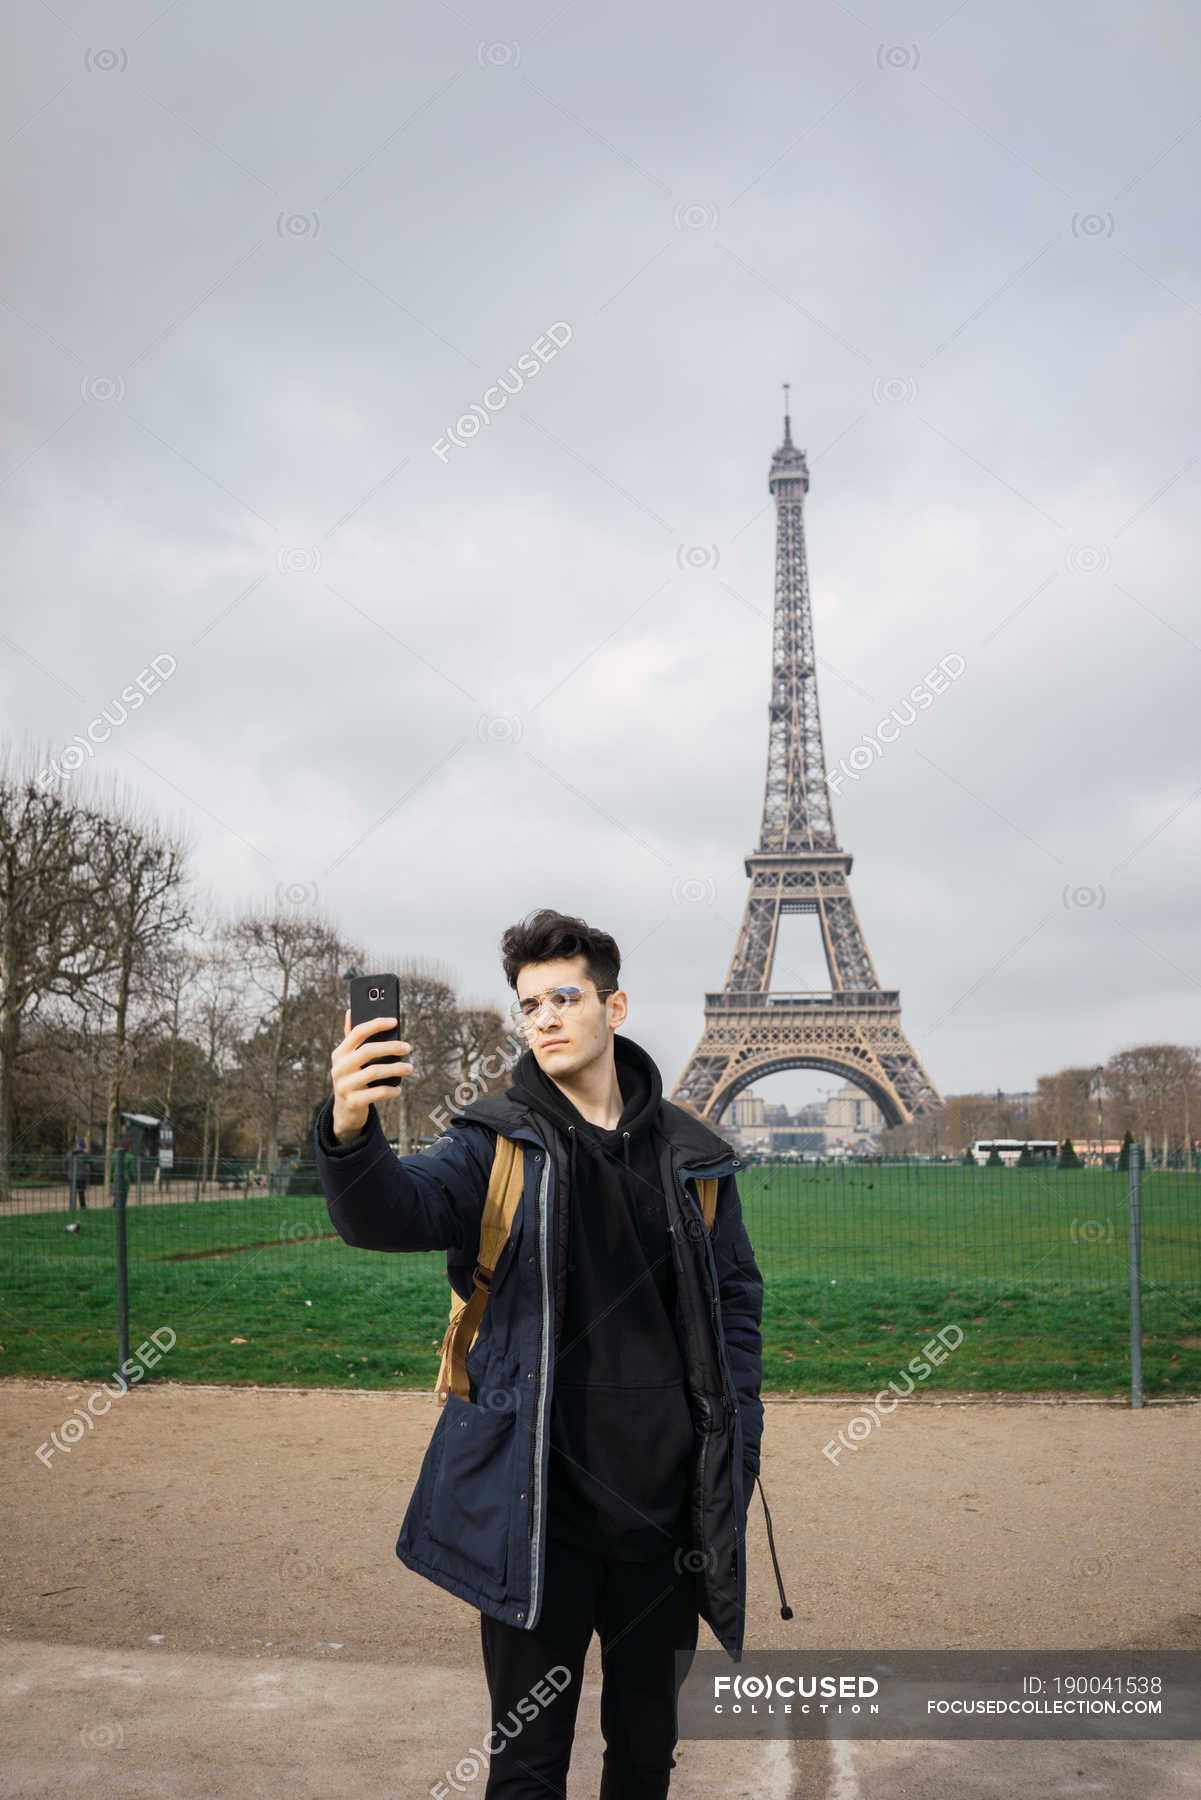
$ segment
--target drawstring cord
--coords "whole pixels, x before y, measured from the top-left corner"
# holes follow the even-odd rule
[[[576,1172],[577,1133],[574,1123],[568,1123],[567,1128],[570,1143],[569,1164],[569,1191],[574,1191]],[[631,1177],[630,1148],[630,1133],[628,1129],[622,1132],[624,1165],[627,1178]],[[569,1245],[567,1268],[573,1270],[574,1264]]]
[[[570,1180],[574,1183],[576,1172],[576,1149],[577,1143],[576,1128],[574,1123],[569,1123],[567,1127],[570,1143],[569,1174]],[[628,1129],[622,1132],[624,1165],[627,1176],[631,1173],[630,1154],[630,1133]]]
[[[756,1475],[755,1479],[758,1485],[765,1514],[769,1546],[776,1581],[781,1601],[780,1614],[782,1619],[787,1620],[793,1617],[792,1609],[787,1603],[776,1553],[770,1513],[768,1509],[765,1492],[760,1478]]]

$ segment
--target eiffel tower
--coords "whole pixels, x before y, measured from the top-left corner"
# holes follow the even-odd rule
[[[750,885],[739,933],[722,992],[705,994],[705,1029],[670,1099],[715,1124],[740,1091],[754,1080],[790,1068],[818,1068],[850,1081],[870,1095],[889,1125],[909,1122],[944,1103],[900,1026],[900,991],[881,989],[855,910],[849,884],[852,856],[837,845],[821,734],[803,517],[804,498],[810,481],[805,454],[792,443],[786,384],[783,443],[773,456],[768,485],[776,503],[777,522],[772,673],[765,794],[759,847],[744,862]],[[830,980],[829,991],[787,992],[770,987],[780,922],[783,914],[817,914]]]

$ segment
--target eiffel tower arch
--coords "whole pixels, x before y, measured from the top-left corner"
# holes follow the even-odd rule
[[[901,1027],[899,991],[881,988],[856,913],[849,882],[853,858],[837,844],[820,725],[803,511],[810,480],[804,451],[793,445],[788,410],[784,413],[784,441],[773,457],[768,484],[776,504],[776,557],[768,757],[759,847],[744,860],[750,883],[738,936],[721,993],[706,993],[704,1030],[670,1098],[715,1125],[742,1089],[766,1075],[797,1068],[823,1070],[858,1085],[878,1106],[888,1125],[908,1122],[944,1104]],[[799,913],[817,915],[830,981],[829,989],[809,992],[774,990],[770,984],[782,916]]]

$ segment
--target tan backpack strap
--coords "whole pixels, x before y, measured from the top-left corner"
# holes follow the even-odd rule
[[[697,1179],[696,1184],[707,1231],[712,1232],[716,1211],[718,1179],[714,1177]]]
[[[481,1218],[479,1254],[473,1273],[473,1292],[467,1300],[453,1292],[449,1320],[442,1343],[440,1366],[435,1390],[440,1405],[451,1392],[466,1400],[471,1397],[465,1359],[474,1342],[488,1301],[490,1278],[508,1239],[523,1187],[523,1156],[521,1144],[498,1133],[494,1160]]]

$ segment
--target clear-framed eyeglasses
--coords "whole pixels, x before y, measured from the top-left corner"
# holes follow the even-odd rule
[[[510,1014],[517,1027],[528,1034],[536,1028],[545,1008],[554,1020],[558,1021],[577,1013],[582,1003],[588,996],[587,992],[574,985],[560,985],[516,1001],[510,1006]],[[613,989],[596,989],[596,995],[600,999],[619,990]]]

